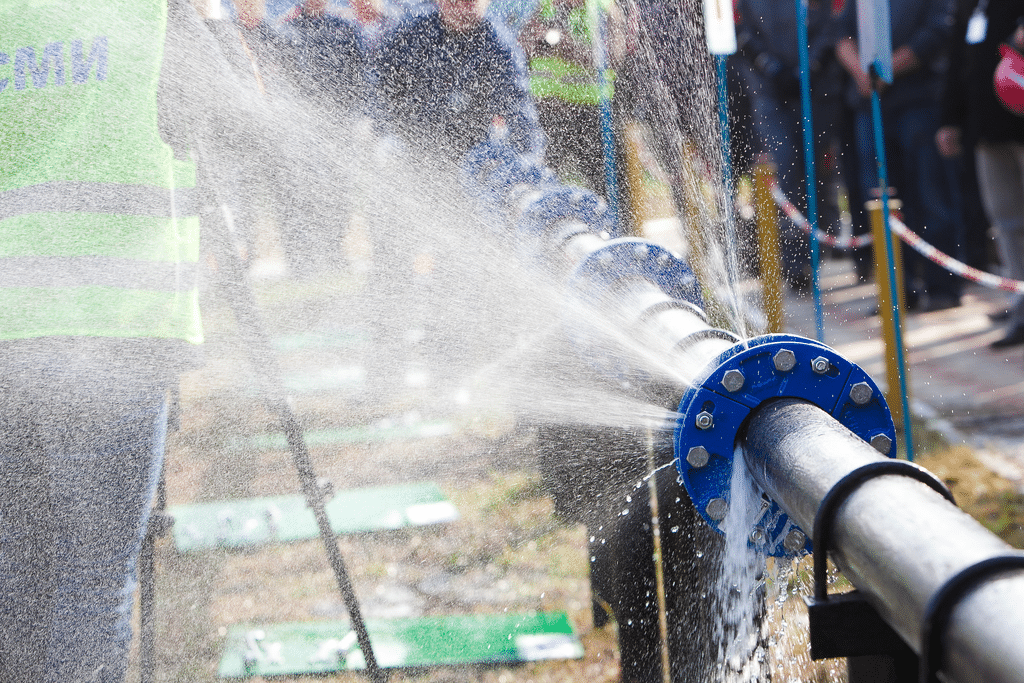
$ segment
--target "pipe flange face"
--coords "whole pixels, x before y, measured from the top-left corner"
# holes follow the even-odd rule
[[[486,183],[487,177],[501,168],[521,164],[520,155],[509,145],[488,140],[471,148],[464,158],[461,169],[464,179],[472,183]]]
[[[883,395],[872,379],[859,367],[817,341],[791,335],[766,335],[732,347],[707,366],[681,400],[675,435],[676,464],[683,483],[696,508],[712,528],[723,532],[722,505],[728,506],[737,435],[748,415],[764,401],[785,397],[801,399],[816,405],[868,443],[895,443],[895,427]],[[775,502],[762,495],[762,506],[750,534],[750,542],[768,555],[791,556],[811,551],[810,535],[797,527]],[[698,447],[703,449],[700,459],[685,457]]]
[[[529,202],[519,208],[518,229],[528,234],[542,234],[552,226],[570,220],[576,220],[589,226],[595,234],[607,229],[609,225],[606,203],[597,194],[581,188],[559,185],[553,185],[532,196]]]
[[[704,304],[699,283],[689,266],[680,258],[666,248],[643,239],[633,238],[620,238],[610,240],[583,259],[569,278],[569,285],[576,292],[586,297],[599,300],[618,282],[627,277],[634,277],[654,283],[664,292],[673,298],[693,304],[703,310]]]

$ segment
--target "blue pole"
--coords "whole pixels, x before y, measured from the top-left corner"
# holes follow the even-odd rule
[[[599,97],[599,107],[606,190],[609,214],[613,229],[617,234],[620,224],[620,215],[617,168],[615,154],[615,133],[611,97],[611,84],[608,78],[609,67],[606,46],[606,28],[605,13],[602,8],[596,8],[594,45]]]
[[[717,78],[718,110],[721,135],[721,149],[723,164],[722,173],[725,199],[724,204],[725,237],[727,242],[725,246],[728,262],[728,279],[733,302],[734,314],[738,314],[739,306],[736,297],[735,285],[737,281],[737,269],[736,258],[737,244],[733,212],[734,190],[734,182],[731,155],[731,136],[728,112],[727,55],[715,54]]]
[[[807,22],[807,0],[795,0],[797,21],[801,93],[803,142],[805,167],[805,178],[808,207],[808,218],[811,228],[809,239],[812,274],[812,286],[817,340],[824,343],[824,330],[823,313],[819,277],[819,245],[817,237],[818,221],[818,212],[812,113],[810,92],[809,45]]]
[[[909,405],[905,370],[906,362],[902,335],[903,315],[899,302],[896,281],[895,261],[889,217],[889,203],[887,171],[880,99],[877,89],[872,88],[872,110],[874,137],[885,239],[886,256],[889,278],[890,299],[893,303],[894,335],[897,357],[899,389],[903,415],[904,440],[908,461],[914,461],[914,454]]]

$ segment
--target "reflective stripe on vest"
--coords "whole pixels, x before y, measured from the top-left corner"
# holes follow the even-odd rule
[[[165,188],[114,184],[53,181],[0,193],[0,221],[16,216],[32,213],[62,213],[79,212],[167,217],[173,199],[175,212],[185,216],[199,214],[193,188],[180,188],[173,191]]]
[[[157,93],[167,19],[166,0],[109,0],[103,3],[35,3],[29,13],[22,7],[0,7],[0,121],[0,333],[0,340],[54,335],[175,338],[201,342],[196,274],[199,255],[199,220],[194,196],[195,164],[174,159],[171,149],[160,138],[157,123]]]
[[[556,57],[538,57],[530,60],[530,92],[534,98],[556,97],[572,104],[598,106],[602,100],[602,94],[610,101],[614,95],[614,72],[610,68],[605,71],[606,83],[604,93],[598,83],[596,74],[580,66]]]

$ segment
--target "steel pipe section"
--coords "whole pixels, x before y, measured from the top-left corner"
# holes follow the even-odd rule
[[[929,601],[955,575],[977,563],[1012,552],[1009,546],[925,484],[905,476],[885,475],[862,484],[842,503],[833,522],[829,556],[893,629],[920,655],[923,621]],[[742,452],[755,481],[801,528],[811,529],[823,498],[840,479],[859,467],[883,459],[879,453],[821,409],[801,400],[782,399],[761,405],[752,412],[741,437]],[[1008,571],[985,581],[956,604],[945,632],[943,654],[937,663],[945,680],[965,683],[979,681],[998,683],[1024,680],[1024,571]]]
[[[514,226],[519,240],[547,270],[564,279],[572,307],[582,301],[612,325],[639,340],[648,354],[659,354],[660,364],[672,367],[681,388],[707,362],[740,341],[731,333],[711,328],[703,312],[702,290],[691,269],[678,255],[651,241],[614,234],[608,218],[606,204],[593,192],[559,183],[541,161],[516,154],[498,137],[473,148],[463,162],[463,182],[488,210]],[[600,347],[600,330],[591,337],[584,321],[573,319],[570,332],[581,350]],[[604,363],[595,357],[596,364],[611,374],[622,374],[622,363]],[[643,372],[635,368],[629,368],[626,373]]]

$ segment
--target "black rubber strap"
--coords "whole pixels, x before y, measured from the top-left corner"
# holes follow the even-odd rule
[[[722,339],[731,343],[735,344],[741,341],[739,337],[728,331],[715,328],[706,328],[697,331],[686,336],[679,340],[674,347],[677,349],[682,349],[691,344],[706,339]]]
[[[950,578],[930,599],[925,610],[922,626],[922,646],[919,667],[921,683],[938,683],[937,673],[944,656],[943,637],[955,607],[964,597],[985,581],[997,574],[1017,569],[1024,569],[1024,553],[1017,553],[989,558],[968,567]]]
[[[638,321],[647,321],[663,311],[671,309],[677,309],[685,311],[699,318],[703,323],[707,324],[708,320],[706,314],[697,306],[691,302],[678,299],[671,299],[656,303],[643,310],[637,318]]]
[[[812,555],[814,568],[815,596],[817,600],[827,600],[827,552],[831,539],[833,522],[839,507],[862,484],[879,476],[895,474],[910,477],[927,485],[944,496],[948,500],[955,505],[955,501],[951,492],[935,475],[909,461],[892,459],[874,462],[860,467],[852,471],[839,480],[824,497],[815,516],[812,540],[813,548]]]

